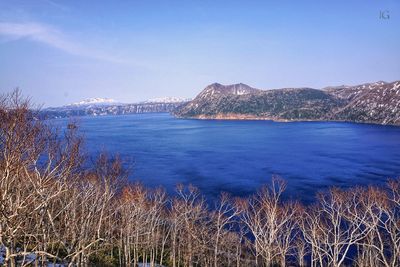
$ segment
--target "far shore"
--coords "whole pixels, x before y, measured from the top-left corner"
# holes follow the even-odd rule
[[[226,113],[228,114],[205,115],[205,114],[187,117],[174,115],[176,118],[185,119],[209,120],[253,120],[264,121],[283,122],[287,123],[294,122],[344,122],[351,123],[366,124],[370,124],[386,126],[395,126],[399,128],[400,124],[384,124],[376,122],[370,121],[360,121],[338,120],[312,119],[285,119],[276,117],[260,116],[253,115],[249,114],[242,114]]]

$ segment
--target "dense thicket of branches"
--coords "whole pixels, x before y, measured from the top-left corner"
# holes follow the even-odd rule
[[[255,195],[246,199],[233,199],[223,193],[213,207],[209,206],[195,187],[178,186],[174,196],[169,196],[161,189],[152,190],[137,184],[128,184],[119,159],[100,155],[92,168],[84,168],[84,158],[81,152],[82,141],[77,134],[75,127],[70,127],[61,134],[42,121],[35,119],[28,102],[16,92],[0,98],[0,246],[6,266],[44,265],[51,262],[74,266],[100,265],[105,266],[137,266],[145,261],[150,266],[294,266],[340,266],[353,264],[359,266],[400,266],[400,180],[390,181],[386,187],[353,188],[349,190],[334,188],[317,196],[315,204],[307,206],[294,202],[282,201],[281,195],[285,189],[285,182],[274,177],[271,185],[263,188]]]

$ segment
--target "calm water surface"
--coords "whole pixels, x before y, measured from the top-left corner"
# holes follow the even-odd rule
[[[288,186],[286,197],[299,198],[306,202],[312,200],[316,192],[333,185],[343,187],[383,183],[390,177],[400,177],[400,127],[330,122],[306,122],[284,123],[265,121],[225,121],[176,119],[168,114],[141,114],[135,115],[79,118],[79,124],[86,139],[86,145],[90,154],[94,156],[97,152],[105,150],[112,153],[118,153],[133,166],[130,178],[133,182],[137,180],[148,186],[155,187],[161,185],[172,193],[177,183],[192,184],[200,188],[203,194],[212,199],[222,191],[227,191],[236,196],[245,196],[253,193],[262,185],[270,182],[272,175],[278,175],[287,180]],[[55,122],[65,125],[68,120],[60,119]]]

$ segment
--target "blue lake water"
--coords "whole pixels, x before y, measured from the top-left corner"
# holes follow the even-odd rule
[[[355,185],[382,184],[390,177],[400,177],[400,127],[332,122],[303,122],[283,123],[267,121],[232,121],[176,119],[168,114],[153,114],[95,117],[82,117],[78,119],[79,125],[85,137],[85,143],[90,156],[104,150],[113,153],[119,153],[128,164],[132,164],[130,180],[141,181],[144,185],[152,187],[162,186],[172,193],[177,183],[196,185],[207,198],[212,199],[222,191],[226,191],[235,196],[245,196],[253,193],[264,184],[270,183],[272,175],[279,175],[287,181],[288,187],[285,197],[297,198],[307,202],[313,199],[317,191],[333,186],[347,187]],[[59,118],[56,123],[66,124],[68,120]]]

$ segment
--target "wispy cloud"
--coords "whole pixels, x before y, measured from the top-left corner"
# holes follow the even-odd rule
[[[42,0],[46,3],[53,7],[64,11],[69,10],[69,8],[65,5],[53,0]]]
[[[119,59],[101,52],[86,47],[68,37],[68,36],[59,30],[49,25],[31,22],[27,23],[18,23],[0,22],[0,36],[2,36],[9,40],[28,39],[33,41],[42,43],[70,54],[81,56],[117,63],[126,63]]]

